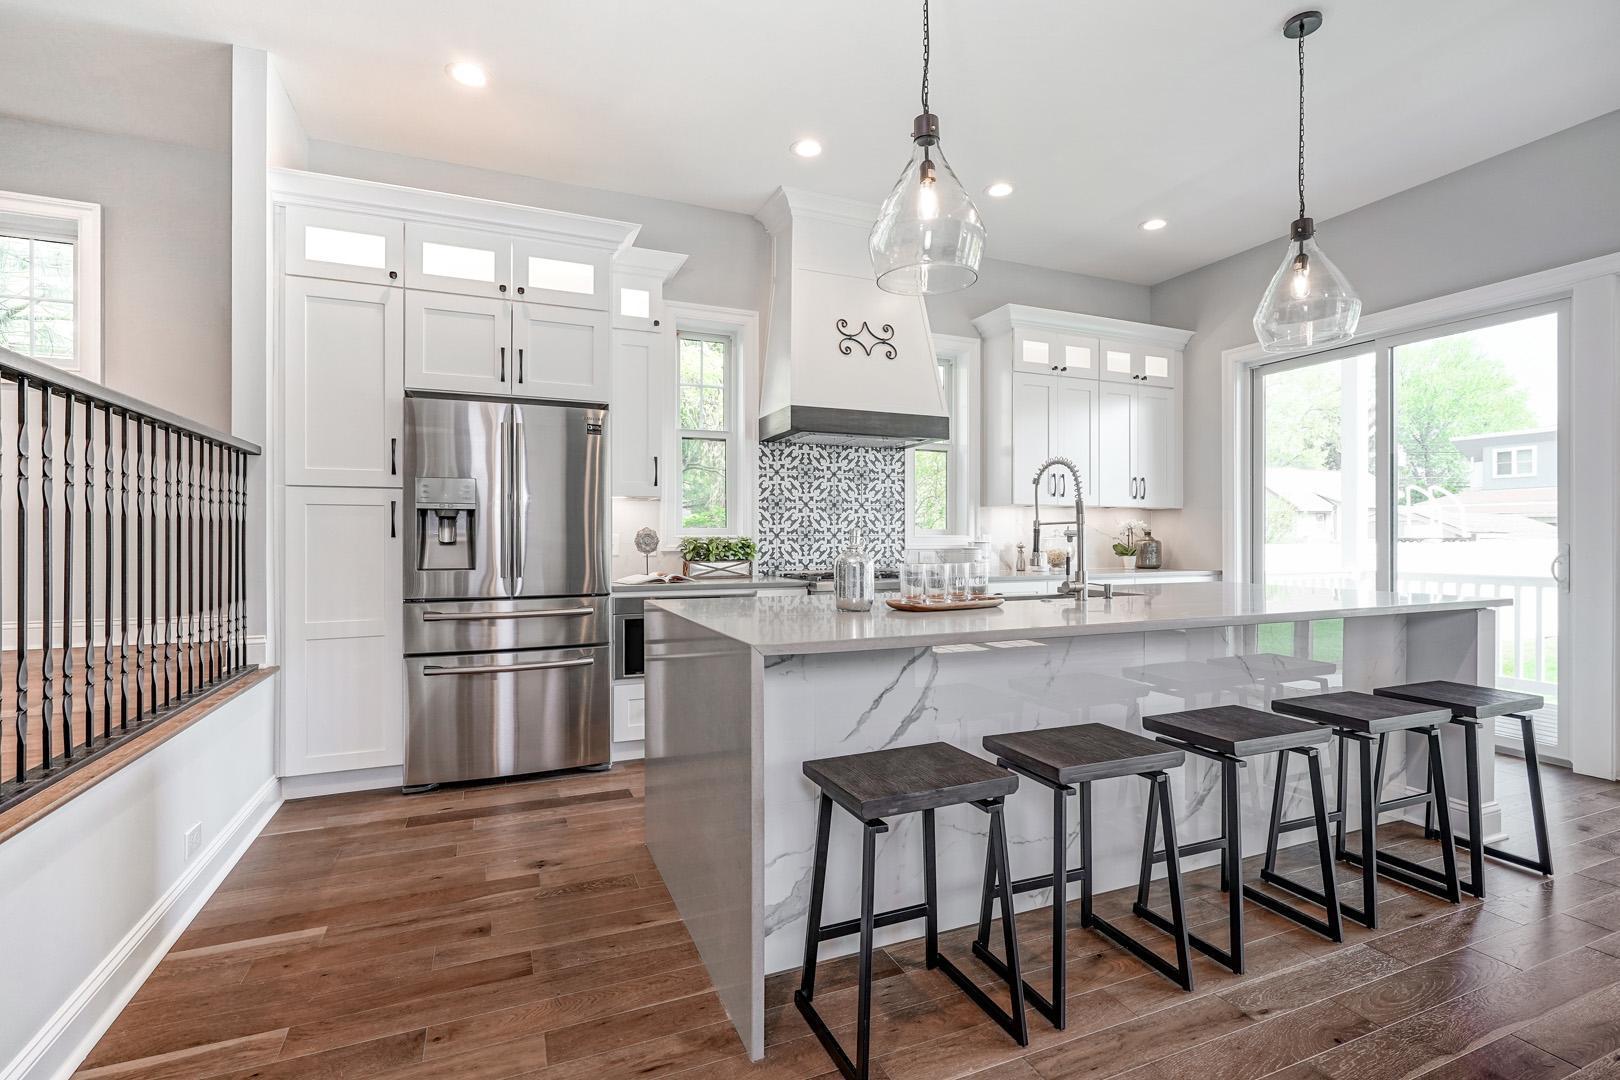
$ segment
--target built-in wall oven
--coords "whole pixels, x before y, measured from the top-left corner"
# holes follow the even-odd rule
[[[614,678],[620,680],[644,677],[644,634],[645,604],[648,599],[688,599],[720,597],[754,596],[758,591],[750,589],[715,590],[681,585],[654,592],[618,593],[613,594],[613,636],[612,641]]]

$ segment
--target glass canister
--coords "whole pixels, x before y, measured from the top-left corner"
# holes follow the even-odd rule
[[[834,559],[833,568],[835,603],[839,611],[864,612],[871,610],[876,595],[874,563],[864,549],[860,529],[850,529],[847,547]]]
[[[1162,569],[1162,543],[1153,537],[1150,530],[1144,528],[1142,537],[1137,542],[1137,568],[1142,569]]]

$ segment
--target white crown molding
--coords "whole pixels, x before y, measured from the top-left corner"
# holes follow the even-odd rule
[[[1080,334],[1177,349],[1184,348],[1193,335],[1192,331],[1100,316],[1013,304],[1007,304],[975,318],[973,324],[983,338],[1011,332],[1014,327]]]
[[[638,224],[547,209],[298,170],[269,169],[269,196],[274,204],[316,206],[353,212],[394,216],[424,222],[520,233],[546,240],[616,253],[629,249],[642,227]]]
[[[854,226],[869,230],[877,219],[879,207],[857,200],[818,193],[796,188],[781,187],[769,197],[755,216],[772,236],[779,235],[790,227],[796,219],[813,219]]]
[[[687,254],[635,247],[631,247],[620,251],[613,261],[613,270],[652,275],[666,281],[681,269],[688,258]]]

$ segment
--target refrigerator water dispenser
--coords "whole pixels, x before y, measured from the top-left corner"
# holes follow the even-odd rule
[[[440,478],[428,477],[415,480],[415,504],[417,512],[417,570],[476,570],[477,531],[479,514],[477,484],[473,478]]]

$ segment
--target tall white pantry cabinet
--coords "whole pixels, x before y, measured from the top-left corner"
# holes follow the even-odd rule
[[[1046,486],[1037,494],[1033,482],[1037,468],[1050,456],[1070,458],[1082,477],[1086,505],[1147,510],[1182,506],[1182,363],[1190,331],[1020,305],[1005,305],[973,320],[983,342],[982,364],[983,422],[982,499],[989,505],[1072,505],[1076,494],[1063,474],[1048,474]]]
[[[402,467],[404,396],[412,390],[608,405],[614,494],[656,495],[665,480],[658,454],[663,390],[659,374],[673,362],[673,332],[663,318],[662,285],[684,257],[630,248],[638,228],[633,224],[286,170],[272,170],[277,285],[274,361],[282,446],[274,465],[283,539],[283,715],[279,751],[283,776],[353,772],[355,787],[382,784],[397,776],[404,754],[403,570]]]

